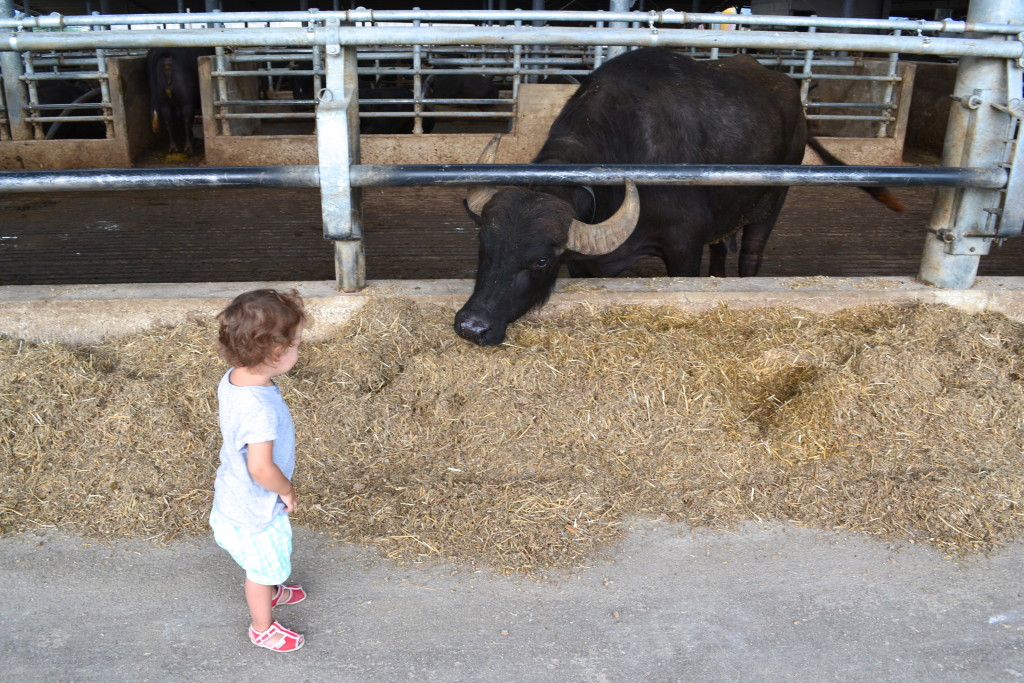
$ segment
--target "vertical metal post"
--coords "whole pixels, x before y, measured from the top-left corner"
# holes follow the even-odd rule
[[[216,46],[214,54],[213,69],[222,74],[227,71],[233,70],[233,59],[227,52],[223,46]],[[216,114],[219,118],[219,134],[226,137],[231,134],[231,121],[223,116],[228,113],[228,107],[222,104],[214,107]],[[229,87],[226,76],[217,76],[214,84],[215,98],[217,102],[224,102],[229,100]],[[204,0],[205,13],[216,13],[221,11],[221,0]],[[225,24],[218,22],[210,22],[209,28],[223,28]]]
[[[20,78],[23,74],[21,58],[19,52],[9,51],[0,52],[0,70],[9,127],[12,138],[16,140],[32,139],[32,132],[24,118],[24,107],[26,100],[25,90]],[[7,18],[13,18],[15,13],[13,0],[0,0],[0,17]]]
[[[896,85],[899,68],[899,53],[890,53],[888,60],[888,68],[887,75],[889,79],[886,84],[882,100],[882,104],[887,106],[881,111],[885,116],[895,121],[897,112],[896,97]],[[889,128],[891,121],[880,121],[876,133],[876,137],[883,138],[888,136]],[[898,36],[902,34],[901,30],[895,30],[892,35]]]
[[[357,291],[365,286],[364,248],[362,238],[362,210],[360,192],[350,183],[350,165],[360,163],[359,136],[357,58],[355,46],[342,48],[337,38],[338,19],[328,19],[326,26],[329,37],[333,32],[334,40],[328,40],[326,47],[326,86],[319,94],[316,112],[317,138],[321,200],[325,239],[334,240],[336,284],[340,290],[348,292]]]
[[[423,46],[417,43],[413,46],[413,56],[412,60],[413,72],[414,120],[413,132],[416,134],[423,134],[423,104],[421,100],[427,96],[423,89],[422,66],[422,52]],[[413,22],[413,26],[417,27],[421,25],[421,21],[417,20]]]
[[[804,62],[803,77],[800,81],[800,100],[804,105],[804,113],[807,114],[807,105],[811,99],[811,80],[814,76],[814,50],[806,50],[804,53]],[[812,26],[807,29],[807,33],[817,33],[817,27]]]
[[[529,82],[529,75],[524,75],[524,71],[522,61],[523,49],[522,45],[517,44],[513,46],[512,56],[513,56],[512,64],[514,71],[512,87],[512,97],[516,107],[518,107],[518,90],[521,83]],[[522,26],[522,20],[515,20],[512,25],[517,29]]]
[[[545,0],[532,0],[531,10],[536,11],[546,11]],[[532,24],[534,26],[543,26],[547,23],[543,21],[533,21]]]
[[[805,51],[802,73],[803,77],[800,81],[800,93],[801,101],[806,111],[809,101],[809,94],[812,83],[813,71],[813,63],[815,52],[812,48]],[[816,27],[812,26],[808,28],[808,33],[816,33]]]
[[[312,47],[313,83],[313,92],[314,96],[322,90],[325,86],[321,74],[324,70],[325,61],[323,55],[323,49],[319,44]]]
[[[95,53],[97,66],[97,72],[100,76],[98,81],[101,93],[101,111],[105,117],[110,117],[104,121],[105,129],[105,135],[107,139],[113,139],[116,137],[114,124],[112,114],[112,107],[108,106],[111,100],[109,76],[107,66],[105,49],[96,49]],[[93,27],[92,30],[109,30],[109,27]]]
[[[30,133],[27,139],[41,139],[45,137],[42,124],[35,120],[39,115],[38,106],[40,102],[38,89],[39,81],[34,78],[35,70],[32,52],[27,51],[20,54],[22,74],[25,78],[25,85],[27,92],[27,104],[29,115],[25,119]]]
[[[990,167],[1000,164],[1006,144],[1000,139],[1012,123],[1006,110],[1012,89],[1019,89],[1019,80],[1015,86],[1009,82],[1013,73],[1019,79],[1020,73],[1009,60],[963,56],[959,64],[942,159],[943,166]],[[934,205],[918,278],[929,284],[952,289],[967,289],[973,286],[981,256],[988,253],[998,222],[997,209],[1001,198],[998,190],[940,188]],[[1024,3],[998,0],[972,0],[968,11],[967,22],[1024,23]]]
[[[536,62],[545,56],[547,52],[548,46],[535,45],[528,48],[529,56],[536,61],[530,66],[530,70],[537,71],[543,69],[543,66]],[[545,11],[545,0],[533,0],[531,9],[535,11]],[[540,83],[543,77],[532,74],[528,76],[527,82],[532,83]],[[536,27],[544,26],[546,22],[540,21],[533,21],[532,25]]]
[[[220,136],[231,136],[231,121],[223,115],[228,113],[227,105],[219,104],[229,100],[229,90],[226,76],[220,75],[214,79],[215,103],[215,111],[218,118],[217,125]],[[222,74],[233,69],[233,65],[230,61],[231,57],[224,47],[219,46],[215,48],[213,68],[217,73]]]
[[[610,12],[629,12],[634,0],[610,0]],[[612,46],[608,48],[608,59],[611,59],[626,52],[627,48],[624,46]],[[609,22],[609,28],[626,28],[629,24],[626,22]]]

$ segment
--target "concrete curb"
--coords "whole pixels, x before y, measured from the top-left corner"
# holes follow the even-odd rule
[[[286,282],[172,283],[95,285],[33,285],[0,287],[0,334],[32,341],[60,341],[70,343],[92,343],[153,327],[213,316],[236,294],[260,287],[296,288],[304,298],[316,322],[309,335],[312,340],[327,336],[372,298],[405,298],[457,310],[472,292],[472,280],[387,280],[370,282],[364,290],[351,294],[339,292],[332,282]],[[578,304],[600,307],[627,304],[676,306],[697,313],[724,304],[737,308],[788,307],[827,312],[863,305],[927,303],[946,304],[972,313],[999,312],[1017,320],[1024,320],[1024,277],[983,277],[969,290],[946,290],[928,286],[908,277],[838,278],[810,277],[802,278],[636,278],[560,280],[552,298],[539,315],[550,314]]]

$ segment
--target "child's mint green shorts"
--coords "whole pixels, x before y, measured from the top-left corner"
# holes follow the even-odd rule
[[[292,530],[288,514],[278,514],[268,527],[260,532],[256,533],[238,526],[220,516],[215,509],[211,513],[209,521],[217,544],[229,552],[233,559],[245,570],[247,578],[255,583],[266,585],[282,585],[291,572]]]

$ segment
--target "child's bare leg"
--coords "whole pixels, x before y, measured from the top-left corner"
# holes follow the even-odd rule
[[[281,652],[291,652],[302,647],[304,639],[302,635],[281,626],[273,621],[272,612],[273,597],[278,586],[260,584],[250,581],[247,577],[245,584],[245,593],[251,616],[252,624],[249,630],[249,638],[255,645]]]
[[[258,632],[266,631],[273,624],[271,601],[277,587],[255,583],[247,578],[245,582],[245,596],[251,614],[252,626]]]

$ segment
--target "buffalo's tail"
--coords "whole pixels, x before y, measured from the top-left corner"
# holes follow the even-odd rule
[[[168,55],[161,61],[161,65],[164,78],[164,94],[168,101],[173,101],[174,75],[174,55]]]
[[[158,134],[160,130],[159,108],[163,101],[173,101],[172,81],[173,65],[173,54],[167,50],[159,54],[158,61],[151,63],[150,69],[151,119],[151,127],[154,134]],[[162,79],[164,87],[159,86]]]
[[[905,205],[888,188],[880,186],[861,186],[860,189],[864,191],[891,210],[901,212],[905,210]],[[818,154],[825,163],[829,165],[840,166],[847,166],[847,164],[836,157],[823,147],[817,139],[812,136],[808,136],[807,141],[807,145]]]

